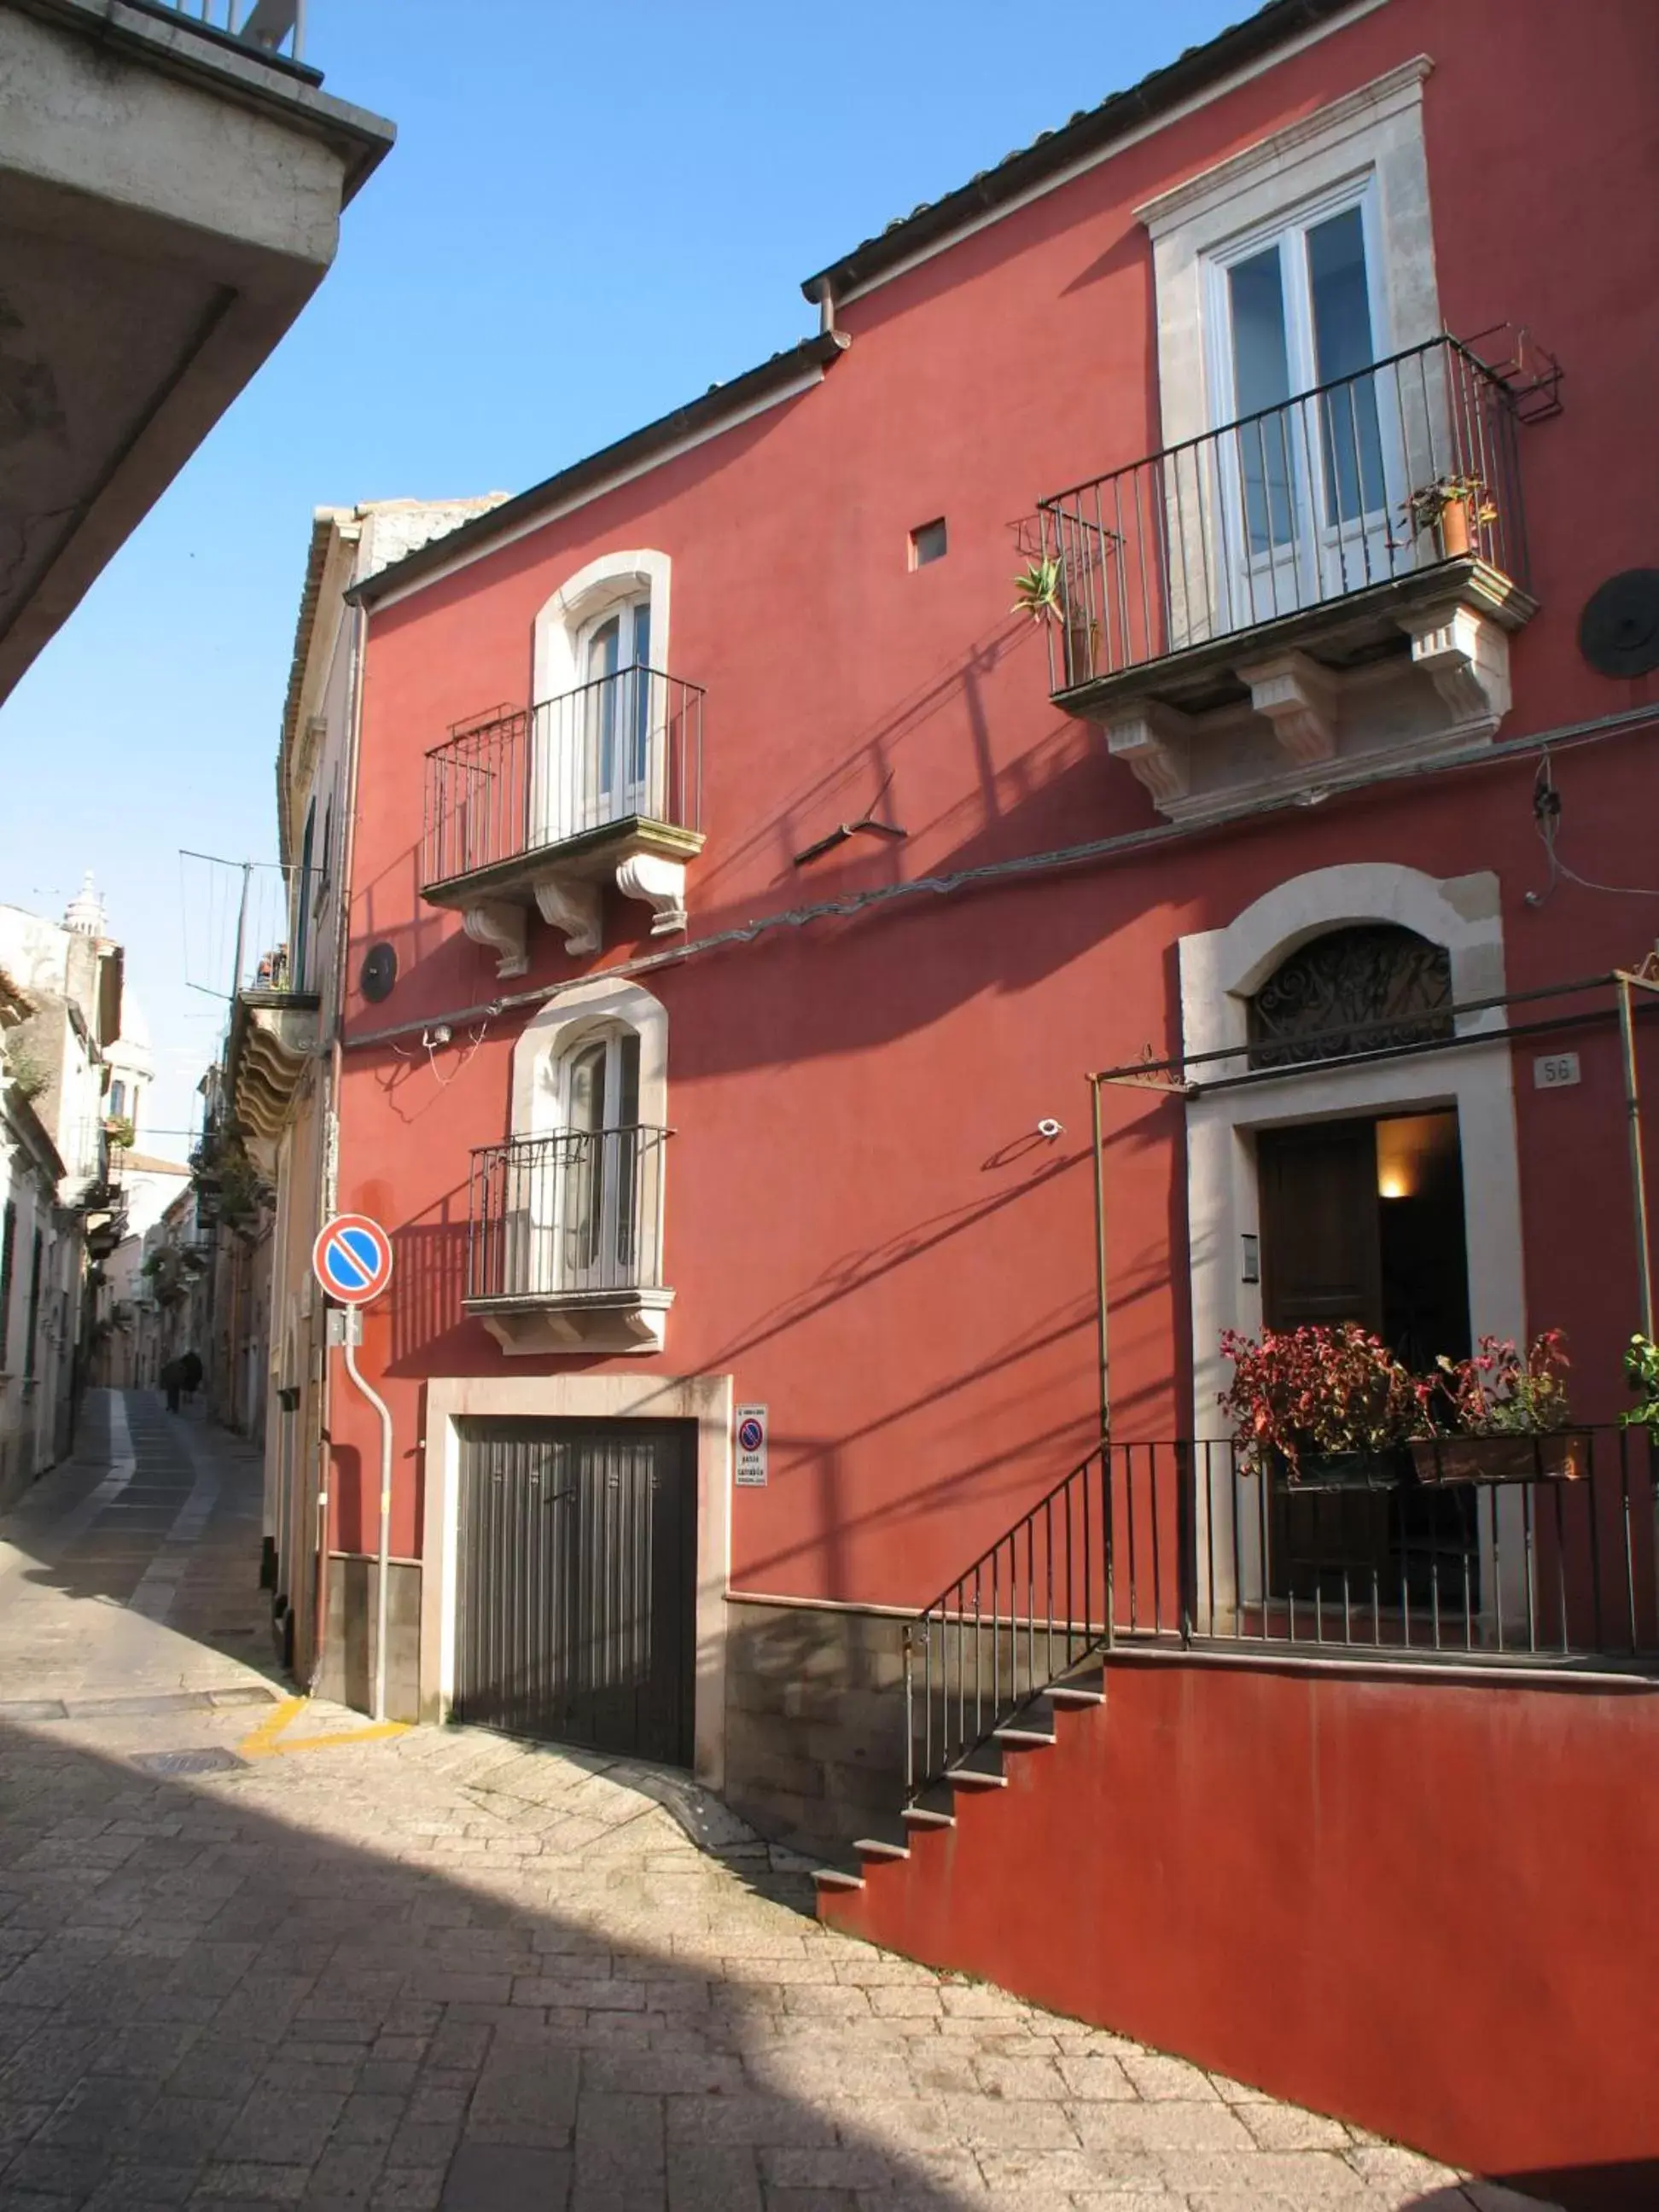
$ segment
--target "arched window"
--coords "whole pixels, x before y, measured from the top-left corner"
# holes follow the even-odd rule
[[[1445,1040],[1454,1033],[1450,961],[1448,950],[1403,927],[1380,923],[1336,929],[1309,940],[1287,957],[1249,1000],[1249,1066],[1257,1068],[1345,1058],[1355,1054]]]
[[[111,1118],[118,1120],[126,1117],[126,1086],[121,1079],[116,1079],[111,1085],[109,1095],[109,1114]]]

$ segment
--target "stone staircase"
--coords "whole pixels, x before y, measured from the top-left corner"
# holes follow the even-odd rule
[[[979,1743],[888,1820],[877,1822],[872,1833],[854,1840],[852,1863],[820,1865],[812,1871],[819,1900],[862,1891],[871,1869],[908,1862],[917,1835],[954,1829],[971,1802],[1006,1788],[1010,1759],[1052,1749],[1066,1717],[1103,1706],[1106,1696],[1103,1665],[1096,1662],[1080,1666],[1025,1698]]]

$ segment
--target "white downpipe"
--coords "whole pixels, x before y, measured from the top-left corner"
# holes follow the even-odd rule
[[[393,1450],[392,1415],[385,1402],[362,1376],[356,1364],[355,1344],[348,1340],[344,1347],[346,1368],[355,1385],[378,1413],[381,1428],[381,1472],[379,1511],[379,1561],[374,1708],[374,1718],[378,1722],[386,1721],[386,1656],[390,1547],[390,1518]]]

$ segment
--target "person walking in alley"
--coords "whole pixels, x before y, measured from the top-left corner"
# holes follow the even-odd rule
[[[178,1361],[181,1387],[186,1399],[192,1400],[204,1378],[203,1362],[192,1348],[185,1352]]]
[[[165,1394],[167,1408],[170,1414],[178,1414],[180,1410],[180,1397],[183,1388],[182,1362],[176,1358],[168,1361],[161,1369],[159,1381]]]

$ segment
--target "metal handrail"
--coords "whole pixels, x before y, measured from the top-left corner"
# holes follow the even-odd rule
[[[455,727],[447,739],[427,751],[422,879],[425,887],[454,882],[527,856],[580,842],[616,825],[639,819],[695,834],[701,832],[702,688],[638,664],[591,680],[526,709],[504,704]]]
[[[1281,1470],[1252,1473],[1231,1441],[1103,1442],[904,1626],[907,1793],[911,1802],[975,1757],[1042,1693],[1111,1650],[1158,1649],[1494,1669],[1602,1666],[1659,1675],[1659,1449],[1646,1429],[1577,1423],[1559,1434],[1490,1440],[1518,1450],[1520,1464],[1474,1480],[1462,1472],[1466,1438],[1425,1439],[1420,1470],[1408,1452],[1375,1455],[1358,1473],[1291,1486]]]
[[[562,1301],[662,1286],[663,1157],[669,1128],[629,1124],[592,1132],[562,1131],[473,1149],[469,1213],[466,1303]]]
[[[1052,1488],[904,1627],[907,1796],[913,1801],[974,1754],[1036,1696],[1111,1644],[1112,1502],[1108,1444],[1102,1443]],[[1018,1592],[1024,1538],[1025,1609],[1003,1603],[1005,1592]],[[1038,1573],[1038,1525],[1042,1525],[1042,1572]],[[1039,1587],[1045,1601],[1041,1615],[1036,1608]]]
[[[1059,563],[1061,623],[1050,626],[1051,689],[1062,692],[1445,563],[1468,557],[1522,587],[1528,574],[1523,507],[1514,447],[1515,408],[1507,386],[1467,345],[1444,334],[1046,497],[1037,507],[1043,556]],[[1453,484],[1474,487],[1470,499],[1449,499],[1441,514],[1413,508],[1419,496]]]

